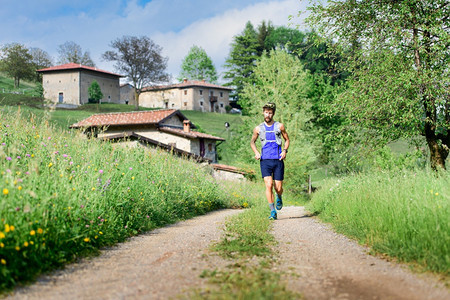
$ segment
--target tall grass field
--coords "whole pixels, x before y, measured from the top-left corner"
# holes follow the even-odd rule
[[[34,279],[37,274],[53,269],[84,255],[97,253],[99,248],[119,242],[135,234],[223,207],[250,207],[253,201],[234,189],[224,188],[211,177],[209,168],[201,166],[156,150],[151,151],[138,147],[124,147],[94,139],[90,140],[80,133],[64,131],[51,125],[45,118],[22,117],[20,112],[4,107],[0,116],[0,290],[8,289],[21,282]]]
[[[401,261],[413,263],[424,269],[439,273],[448,277],[450,269],[450,172],[445,172],[438,175],[431,171],[421,170],[422,171],[382,172],[365,175],[356,175],[345,178],[327,180],[319,191],[315,193],[308,207],[310,211],[317,213],[322,219],[333,224],[338,231],[357,239],[362,243],[367,245],[377,252],[397,258]]]

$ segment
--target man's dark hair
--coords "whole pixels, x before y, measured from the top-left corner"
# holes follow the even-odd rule
[[[273,110],[274,114],[276,110],[276,104],[272,102],[268,102],[263,106],[263,110],[265,109],[269,109]]]

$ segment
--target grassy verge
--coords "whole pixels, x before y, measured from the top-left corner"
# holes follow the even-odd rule
[[[0,117],[0,290],[9,289],[18,283],[33,279],[37,274],[53,269],[84,255],[97,253],[99,248],[119,242],[134,234],[223,207],[250,205],[241,195],[232,196],[231,191],[222,191],[209,174],[208,170],[188,161],[179,159],[164,153],[137,148],[124,148],[97,140],[88,140],[80,133],[60,130],[44,119],[30,117],[24,118],[15,110],[4,108]]]
[[[246,184],[241,186],[234,184],[232,188],[244,190],[245,198],[249,200],[252,205],[250,209],[230,218],[226,223],[224,236],[220,241],[212,246],[213,251],[225,258],[230,260],[230,264],[225,269],[205,270],[201,276],[209,279],[212,287],[202,290],[198,290],[189,298],[198,299],[292,299],[301,297],[289,291],[280,281],[282,273],[273,271],[276,260],[274,247],[276,243],[270,232],[272,221],[268,220],[268,208],[264,200],[264,186],[260,184]]]
[[[413,263],[426,270],[436,272],[448,278],[450,269],[450,172],[445,172],[438,177],[430,172],[424,171],[415,172],[397,172],[373,173],[368,175],[352,176],[341,179],[331,179],[324,182],[321,189],[314,195],[307,209],[318,214],[323,221],[331,222],[338,231],[355,238],[371,247],[374,251],[394,257],[401,261]]]

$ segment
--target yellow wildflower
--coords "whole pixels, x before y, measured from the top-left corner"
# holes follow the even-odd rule
[[[132,176],[131,179],[134,180],[135,178],[136,177]]]
[[[98,234],[103,235],[103,232],[101,231],[98,232],[100,233]]]
[[[1,264],[6,265],[6,260],[4,259],[2,259],[0,260]]]
[[[5,234],[4,233],[0,231],[0,239],[5,238]]]
[[[92,187],[92,191],[95,191],[95,187]]]
[[[89,242],[91,240],[87,237],[85,238],[84,239],[85,242]]]
[[[38,234],[42,234],[43,233],[43,229],[42,228],[38,228],[37,231]]]
[[[52,162],[51,164],[50,162],[48,165],[49,168],[53,166]]]
[[[5,224],[5,231],[6,233],[10,232],[10,226],[7,224]]]
[[[22,186],[18,186],[18,190],[21,191],[22,190]]]
[[[436,191],[435,196],[438,196],[440,194],[437,192]]]
[[[32,159],[34,157],[36,156],[33,154],[31,154]]]
[[[30,233],[31,236],[34,236],[36,234],[35,230],[31,230]]]
[[[4,243],[0,243],[0,248],[4,248],[5,244],[4,246]]]
[[[5,188],[3,190],[3,194],[6,195],[10,194],[9,193],[9,190]]]
[[[31,243],[29,244],[34,245],[34,242],[32,241],[29,242]]]
[[[18,245],[17,247],[16,245],[15,250],[20,251],[20,247]]]
[[[25,248],[26,246],[27,248],[29,244],[26,240],[24,243]]]
[[[10,230],[13,231],[15,230],[15,227],[12,225],[10,225]]]

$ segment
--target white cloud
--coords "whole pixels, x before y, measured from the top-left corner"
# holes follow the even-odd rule
[[[43,0],[48,2],[48,7],[56,7],[56,11],[48,12],[41,6],[35,4],[35,0],[23,0],[18,7],[12,4],[4,6],[0,12],[0,27],[5,29],[0,37],[0,45],[13,42],[22,43],[29,47],[38,47],[48,52],[57,61],[57,47],[67,41],[73,41],[81,46],[84,51],[88,50],[99,68],[114,72],[113,63],[101,61],[101,54],[110,49],[109,45],[111,41],[124,35],[147,35],[163,48],[163,55],[169,57],[168,72],[177,78],[182,60],[192,45],[197,45],[203,48],[213,60],[218,72],[222,72],[224,62],[230,51],[230,45],[234,36],[242,32],[248,20],[256,27],[262,20],[271,21],[275,25],[287,25],[289,15],[297,15],[298,11],[305,8],[307,0],[222,0],[211,2],[207,0],[184,1],[178,0],[154,0],[141,7],[136,0],[126,1],[100,1],[95,8],[95,2],[83,1],[73,3],[80,10],[76,12],[66,7],[70,1]],[[85,3],[93,3],[90,11]],[[293,21],[298,24],[300,20]]]

